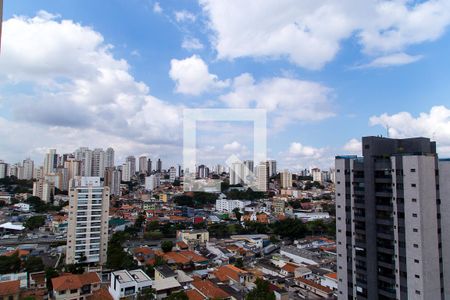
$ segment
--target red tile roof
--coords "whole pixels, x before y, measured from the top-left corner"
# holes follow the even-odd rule
[[[238,282],[240,281],[240,276],[246,274],[247,272],[234,266],[235,265],[227,265],[217,268],[217,269],[214,273],[217,279],[218,279],[223,282],[231,280],[235,280],[233,281]]]
[[[90,273],[86,273],[79,275],[75,275],[73,274],[56,277],[52,279],[53,290],[58,291],[62,291],[70,289],[76,289],[80,288],[85,285],[89,284],[98,283],[101,281],[97,273],[93,272],[88,272]]]
[[[212,282],[209,280],[204,280],[202,281],[194,281],[192,284],[194,288],[198,290],[201,294],[208,298],[215,299],[223,299],[231,297],[228,293],[218,287]]]
[[[20,280],[11,280],[13,281],[8,281],[0,282],[0,296],[5,296],[18,294],[20,291]]]
[[[297,277],[295,280],[303,283],[310,286],[322,291],[329,294],[333,292],[332,290],[315,282],[301,277]]]
[[[205,297],[196,290],[188,290],[186,293],[187,297],[188,295],[189,300],[203,300],[208,299]]]

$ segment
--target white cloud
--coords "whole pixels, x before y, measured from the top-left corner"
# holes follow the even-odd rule
[[[155,2],[153,6],[153,12],[159,14],[163,12],[163,11],[162,7],[161,7],[159,2]]]
[[[395,66],[405,65],[408,64],[413,63],[419,60],[424,56],[420,55],[415,55],[415,56],[404,53],[394,53],[396,54],[391,54],[384,56],[379,57],[375,59],[369,63],[358,67],[359,68],[375,68]]]
[[[177,11],[173,14],[175,14],[175,18],[177,22],[187,22],[187,21],[191,22],[195,22],[196,18],[196,16],[190,12],[185,10],[181,10],[183,11]]]
[[[362,148],[362,144],[360,140],[354,138],[350,140],[343,146],[343,150],[353,154],[361,153]]]
[[[183,40],[182,44],[182,48],[189,50],[198,50],[203,49],[204,45],[196,38],[189,37],[185,37]]]
[[[320,157],[323,153],[324,149],[320,148],[316,148],[309,146],[302,145],[301,143],[297,142],[292,142],[290,146],[288,152],[291,155],[295,157],[303,157],[316,158]]]
[[[439,154],[450,155],[450,109],[444,106],[433,106],[429,113],[424,112],[415,117],[407,112],[401,112],[392,115],[384,114],[377,116],[370,117],[370,126],[380,125],[388,129],[390,137],[395,138],[417,137],[419,136],[431,138],[437,142],[438,149],[441,153]]]
[[[129,65],[125,60],[115,58],[111,52],[112,46],[105,43],[102,35],[90,28],[69,20],[62,20],[58,17],[42,11],[35,18],[14,17],[4,22],[3,29],[2,54],[0,58],[0,86],[8,88],[20,84],[28,88],[3,101],[2,105],[13,114],[14,120],[6,120],[11,128],[23,131],[35,132],[34,128],[43,128],[27,140],[30,146],[36,145],[45,146],[45,135],[39,134],[46,129],[59,138],[58,143],[72,145],[76,141],[83,141],[84,135],[97,141],[113,141],[135,145],[150,145],[154,143],[165,145],[176,145],[180,139],[180,114],[182,107],[172,105],[149,94],[149,86],[136,80],[129,72]],[[14,137],[28,135],[13,131],[3,133],[1,138],[2,144],[12,148],[21,142],[17,138],[6,144],[7,134]],[[31,151],[25,147],[22,152]]]
[[[242,147],[242,146],[239,142],[235,141],[232,142],[224,145],[223,149],[227,151],[236,151],[241,149]]]
[[[169,72],[170,78],[176,82],[176,92],[186,94],[195,95],[199,95],[205,92],[223,88],[229,85],[228,81],[222,81],[218,79],[217,75],[210,74],[207,64],[197,55],[194,55],[188,58],[180,60],[174,59],[171,60],[171,68]]]
[[[260,82],[255,82],[254,78],[249,74],[245,73],[233,79],[232,91],[220,97],[221,100],[230,107],[239,108],[247,108],[252,107],[261,108],[265,108],[268,112],[273,114],[274,118],[271,124],[273,128],[282,128],[287,124],[296,121],[316,121],[325,119],[334,115],[332,105],[332,91],[328,88],[318,83],[290,78],[276,77],[264,80]]]
[[[242,57],[252,57],[275,58],[286,57],[298,66],[310,69],[319,69],[332,60],[338,52],[343,41],[353,36],[357,38],[365,54],[377,57],[403,52],[409,46],[432,41],[442,36],[450,22],[450,2],[446,0],[413,1],[399,0],[344,0],[340,1],[328,0],[307,1],[287,0],[253,0],[245,1],[233,0],[225,1],[199,0],[203,10],[208,16],[210,28],[213,34],[213,44],[220,59],[232,59]]]

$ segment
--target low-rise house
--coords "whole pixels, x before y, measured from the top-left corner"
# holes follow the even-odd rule
[[[39,289],[46,288],[46,276],[44,271],[39,271],[41,272],[37,272],[29,273],[29,284],[28,288],[31,289]]]
[[[295,280],[298,286],[303,289],[313,293],[323,298],[328,298],[332,296],[334,291],[327,287],[321,285],[311,280],[306,279],[301,277],[299,277],[295,279]]]
[[[122,299],[126,297],[130,297],[132,298],[143,292],[147,289],[151,288],[153,283],[150,277],[144,272],[140,269],[130,271],[124,270],[116,271],[111,273],[111,280],[109,288],[109,292],[114,300]]]
[[[58,300],[79,299],[83,300],[94,293],[96,290],[100,289],[100,285],[101,281],[99,276],[94,272],[88,272],[90,273],[79,274],[81,275],[70,274],[52,278],[53,292],[52,290],[53,299]]]
[[[177,239],[178,241],[182,241],[188,245],[191,248],[199,246],[206,245],[207,242],[209,242],[209,232],[206,230],[180,230],[178,231],[177,232]]]
[[[140,247],[133,249],[133,253],[134,257],[138,262],[138,265],[145,265],[149,260],[154,259],[155,255],[154,250],[148,247]]]
[[[162,279],[153,281],[153,285],[152,288],[154,289],[155,293],[157,299],[163,299],[174,293],[176,293],[182,290],[183,290],[183,288],[179,282],[173,277],[169,277],[169,278]]]
[[[333,272],[331,273],[326,274],[321,278],[320,283],[321,285],[329,288],[334,291],[336,291],[338,286],[337,273],[335,272]]]
[[[169,267],[169,266],[165,264],[163,265],[157,266],[155,269],[155,280],[160,280],[171,277],[176,278],[176,274],[177,275],[174,270]]]
[[[220,281],[225,283],[236,284],[243,286],[246,286],[249,282],[253,282],[254,281],[254,277],[252,274],[233,265],[226,265],[224,266],[218,267],[214,272],[214,276]]]
[[[285,256],[291,259],[296,263],[300,264],[313,265],[317,265],[321,262],[320,255],[317,254],[311,251],[306,250],[304,249],[300,249],[294,246],[283,246],[280,250],[280,254]]]
[[[191,285],[193,289],[194,289],[200,294],[207,299],[231,299],[230,295],[228,293],[221,289],[211,281],[209,280],[196,280],[198,281],[194,281]]]
[[[21,299],[20,298],[20,280],[9,280],[11,281],[6,281],[0,282],[0,299],[17,300]]]
[[[192,251],[178,251],[174,252],[168,252],[163,254],[164,260],[170,265],[176,265],[183,269],[202,268],[208,266],[208,259]]]

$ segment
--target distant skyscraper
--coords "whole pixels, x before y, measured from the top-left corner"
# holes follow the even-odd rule
[[[209,175],[209,169],[208,167],[204,165],[199,165],[201,166],[198,166],[197,176],[200,178],[207,178]]]
[[[105,156],[105,168],[110,168],[115,166],[115,153],[113,148],[110,147],[106,149]]]
[[[172,184],[176,179],[177,175],[176,177],[176,172],[177,172],[175,167],[172,166],[169,170],[169,179]]]
[[[105,172],[105,176],[104,185],[109,187],[110,189],[110,193],[111,195],[120,196],[121,173],[121,171],[114,167],[110,167],[112,168],[106,168]]]
[[[276,160],[269,160],[268,163],[269,173],[269,177],[276,176],[277,174],[277,165]]]
[[[243,179],[245,184],[249,184],[252,180],[254,178],[252,178],[254,170],[254,164],[253,160],[245,160],[244,162],[243,177],[244,175]]]
[[[80,161],[81,162],[80,169],[81,176],[89,177],[92,173],[92,169],[93,155],[92,150],[88,150],[90,149],[86,147],[81,147],[75,151],[75,159]]]
[[[54,172],[57,166],[57,158],[56,149],[49,149],[44,159],[44,175],[50,174]]]
[[[95,177],[99,177],[103,178],[104,177],[105,167],[105,163],[106,157],[105,153],[102,148],[98,148],[93,150],[92,155],[92,173],[91,175]]]
[[[83,263],[97,263],[102,264],[106,263],[108,238],[109,200],[109,187],[103,187],[99,177],[77,177],[71,180],[70,185],[69,194],[70,198],[66,253],[66,264]]]
[[[148,171],[148,161],[146,156],[143,156],[139,157],[139,173],[142,174],[146,174]]]
[[[313,178],[313,181],[320,182],[322,182],[322,173],[320,169],[318,168],[315,168],[311,169],[311,174]]]
[[[121,176],[121,180],[125,182],[127,182],[131,181],[131,163],[132,162],[128,161],[122,165]]]
[[[284,171],[280,173],[280,179],[281,187],[285,189],[293,187],[292,186],[292,175],[288,170],[284,170]]]
[[[136,158],[133,156],[129,156],[126,158],[126,162],[129,163],[129,164],[130,175],[131,177],[135,175],[136,171]]]
[[[6,177],[7,175],[7,170],[8,168],[6,163],[2,161],[0,161],[0,179],[2,179]]]
[[[267,191],[269,186],[269,177],[270,179],[269,172],[269,167],[270,163],[268,162],[261,162],[261,163],[257,165],[255,171],[256,169],[257,185],[257,189],[260,191]]]
[[[76,158],[71,157],[69,159],[68,157],[64,164],[64,169],[65,167],[68,171],[68,181],[76,176],[80,176],[81,174],[81,161],[74,159]]]
[[[160,183],[160,175],[161,174],[157,173],[146,177],[145,180],[145,189],[149,191],[153,191],[155,188],[159,187]]]
[[[244,182],[244,164],[240,162],[235,162],[231,164],[230,171],[230,185],[234,185],[243,184]]]
[[[28,158],[23,161],[23,179],[28,180],[32,179],[33,178],[34,168],[34,161]]]
[[[149,174],[153,173],[152,172],[152,160],[149,158],[147,162],[147,169]]]
[[[450,220],[450,161],[438,161],[435,143],[426,138],[392,139],[377,137],[363,137],[362,142],[363,157],[349,156],[337,156],[335,161],[336,175],[336,206],[338,293],[338,300],[357,299],[445,299],[450,295]]]
[[[49,180],[42,178],[32,183],[34,184],[33,185],[33,196],[39,197],[43,202],[48,203],[51,201],[52,196],[54,196],[55,192],[55,186],[53,182]]]
[[[162,163],[161,159],[158,159],[157,164],[157,172],[161,173],[162,171]]]

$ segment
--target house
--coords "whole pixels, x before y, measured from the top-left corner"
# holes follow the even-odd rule
[[[311,280],[306,279],[301,277],[299,277],[295,279],[295,280],[298,286],[303,289],[313,293],[319,296],[324,298],[328,298],[332,296],[333,294],[333,290],[332,290],[327,287],[321,285]]]
[[[226,283],[233,283],[238,284],[244,286],[248,283],[254,281],[254,276],[250,273],[234,266],[235,265],[230,265],[221,266],[214,271],[214,276],[220,281]]]
[[[301,266],[291,263],[287,263],[281,268],[280,273],[280,274],[286,277],[293,277],[295,274],[296,269],[297,269]]]
[[[311,251],[303,249],[300,249],[294,246],[283,246],[280,250],[280,254],[287,257],[291,259],[296,263],[300,264],[313,265],[318,265],[320,262],[320,255],[317,254]]]
[[[53,294],[53,299],[57,300],[80,299],[84,300],[94,292],[100,288],[101,281],[99,276],[94,272],[91,272],[78,275],[70,274],[52,278]]]
[[[192,251],[179,251],[175,252],[168,252],[162,255],[164,259],[168,265],[176,265],[184,269],[194,268],[199,267],[203,267],[208,265],[208,259]]]
[[[152,282],[151,278],[140,269],[132,270],[131,271],[123,270],[116,271],[111,273],[111,279],[109,288],[109,292],[114,300],[118,300],[127,297],[134,297],[147,289],[152,287]]]
[[[178,231],[177,232],[177,240],[186,243],[190,248],[196,247],[200,245],[205,245],[209,240],[209,232],[206,230],[180,230]]]
[[[156,297],[158,300],[163,299],[174,293],[176,293],[182,290],[183,290],[183,288],[179,282],[173,277],[163,279],[155,280],[152,287],[154,289]]]
[[[46,278],[44,270],[39,272],[37,272],[29,273],[29,288],[32,289],[39,289],[46,288]]]
[[[167,278],[172,277],[176,278],[176,274],[177,275],[174,270],[169,267],[169,266],[165,264],[163,265],[157,266],[155,269],[155,280],[161,280]]]
[[[198,280],[193,282],[192,283],[191,285],[193,289],[194,289],[205,298],[210,299],[231,299],[230,295],[228,293],[221,289],[211,281],[209,280]]]
[[[0,299],[17,300],[19,300],[20,294],[20,280],[9,280],[11,281],[6,281],[0,282]]]
[[[320,283],[321,285],[329,288],[333,290],[334,291],[336,291],[338,286],[337,273],[335,272],[330,273],[326,274],[321,278]]]
[[[152,259],[154,259],[155,255],[154,250],[148,247],[138,247],[133,250],[134,258],[138,261],[138,265],[142,265],[146,264],[146,262]]]

